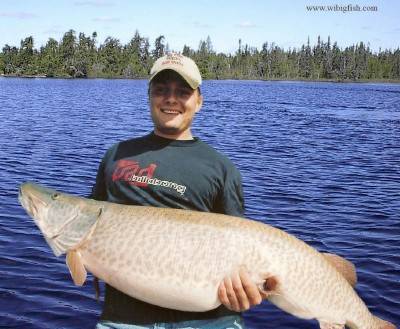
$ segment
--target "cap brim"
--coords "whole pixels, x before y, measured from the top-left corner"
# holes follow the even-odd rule
[[[163,69],[159,71],[152,74],[149,79],[149,82],[153,80],[157,75],[166,70],[171,70],[179,74],[193,90],[197,89],[200,85],[201,84],[197,82],[192,79],[186,74],[181,70],[175,67],[164,67]]]

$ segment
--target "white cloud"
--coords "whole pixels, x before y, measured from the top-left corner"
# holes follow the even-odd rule
[[[59,34],[67,32],[65,31],[67,30],[62,30],[62,27],[60,26],[55,26],[51,27],[47,30],[43,31],[42,33],[47,35],[50,34]]]
[[[117,22],[121,20],[119,18],[104,16],[100,17],[97,17],[92,20],[95,22],[108,22],[106,23],[113,22]]]
[[[75,0],[74,5],[81,6],[90,6],[101,7],[112,6],[114,5],[112,2],[104,0],[82,0],[80,1],[76,1]]]
[[[34,18],[38,17],[37,15],[32,13],[26,12],[0,12],[0,17],[5,17],[21,19],[21,20]]]
[[[211,28],[212,26],[208,24],[197,21],[194,21],[193,23],[194,27],[199,28]]]
[[[235,25],[235,26],[239,28],[254,28],[258,27],[257,25],[249,21],[244,21],[242,22]]]

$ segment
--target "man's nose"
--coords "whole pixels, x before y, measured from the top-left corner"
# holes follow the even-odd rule
[[[169,88],[166,94],[166,100],[170,102],[176,102],[178,98],[177,91],[175,89],[171,88],[170,90]]]

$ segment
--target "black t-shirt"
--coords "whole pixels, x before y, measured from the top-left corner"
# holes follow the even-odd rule
[[[152,133],[141,138],[131,139],[114,145],[106,153],[100,165],[92,195],[94,199],[124,204],[175,208],[227,214],[235,216],[243,216],[244,207],[241,177],[239,172],[229,159],[212,148],[197,138],[190,140],[171,140],[163,138]],[[161,322],[175,322],[202,319],[208,319],[228,315],[237,314],[221,306],[214,310],[206,312],[185,312],[163,308],[137,300],[106,284],[105,303],[101,319],[124,323],[141,324]]]

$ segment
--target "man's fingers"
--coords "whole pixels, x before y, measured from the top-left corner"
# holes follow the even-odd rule
[[[232,283],[233,289],[239,305],[240,311],[244,311],[249,309],[250,307],[250,303],[242,284],[241,277],[239,273],[235,273],[232,277]]]
[[[251,279],[246,269],[241,268],[239,271],[240,280],[249,304],[250,304],[249,307],[252,306],[260,304],[262,301],[262,297],[257,286]]]
[[[246,269],[242,268],[237,272],[233,274],[229,277],[224,278],[219,287],[218,292],[218,296],[222,304],[226,306],[227,308],[237,312],[249,310],[248,309],[252,306],[260,304],[262,301],[262,297],[259,290],[257,286],[251,279]]]
[[[219,299],[223,305],[230,309],[230,304],[229,299],[228,299],[226,290],[224,282],[221,282],[218,291],[218,295]]]
[[[232,310],[238,312],[240,312],[240,305],[235,293],[232,282],[231,278],[227,277],[224,280],[224,284],[226,289],[226,293],[229,301],[231,311]]]

